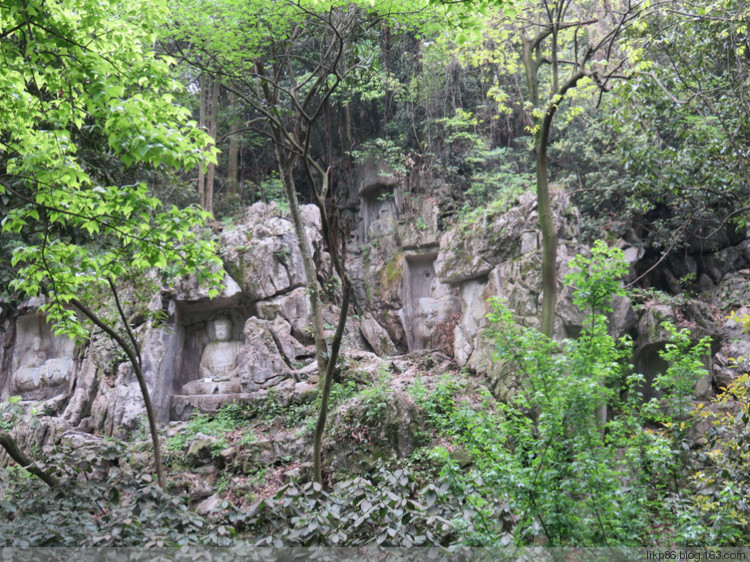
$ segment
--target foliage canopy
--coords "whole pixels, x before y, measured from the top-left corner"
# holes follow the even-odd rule
[[[155,168],[193,166],[203,158],[208,138],[189,121],[187,111],[173,104],[173,96],[179,85],[170,76],[170,60],[154,54],[152,25],[166,16],[164,3],[75,0],[55,2],[6,2],[0,14],[0,59],[0,113],[13,116],[0,124],[0,194],[9,209],[2,223],[3,232],[21,236],[25,243],[15,250],[12,263],[21,267],[13,286],[26,295],[44,294],[51,299],[44,308],[59,330],[80,338],[87,333],[68,304],[74,298],[89,304],[98,291],[125,277],[136,279],[151,267],[174,274],[200,271],[204,277],[215,276],[207,265],[218,262],[210,242],[203,240],[196,229],[206,217],[195,209],[163,208],[144,182],[121,184],[111,181],[117,170],[143,166]],[[99,167],[87,159],[84,147],[93,144],[112,157],[112,168]]]

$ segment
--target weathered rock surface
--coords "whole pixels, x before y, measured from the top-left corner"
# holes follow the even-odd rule
[[[238,369],[243,392],[248,392],[262,388],[272,386],[290,375],[291,371],[283,359],[276,344],[271,330],[267,322],[256,318],[250,318],[245,325],[244,331],[245,343],[240,353],[240,358]]]
[[[202,466],[210,464],[212,461],[216,450],[217,438],[213,436],[198,433],[190,440],[185,453],[185,458],[190,466]]]
[[[524,194],[507,213],[487,212],[474,223],[439,232],[445,225],[439,188],[407,193],[402,179],[379,163],[370,163],[358,189],[351,194],[355,222],[345,256],[355,288],[356,317],[348,321],[343,344],[350,358],[366,348],[383,357],[422,349],[452,354],[458,364],[486,376],[494,394],[504,399],[516,390],[516,376],[511,367],[494,361],[494,342],[485,334],[492,298],[501,297],[523,325],[537,327],[541,303],[541,263],[536,204],[532,194]],[[310,328],[310,310],[299,249],[291,221],[273,205],[254,204],[239,223],[219,234],[226,275],[223,294],[209,300],[207,287],[199,287],[196,278],[175,280],[175,286],[153,296],[145,309],[162,314],[158,323],[134,313],[135,332],[142,345],[144,374],[160,421],[188,418],[194,411],[213,412],[231,402],[260,400],[271,389],[284,404],[308,402],[316,397],[318,377]],[[99,433],[123,435],[145,424],[145,412],[138,385],[124,356],[107,338],[97,336],[83,349],[76,349],[69,340],[52,336],[38,312],[41,301],[27,303],[14,318],[5,319],[0,336],[0,397],[17,394],[40,403],[66,426]],[[660,325],[666,319],[691,330],[696,340],[706,334],[714,339],[707,376],[695,390],[704,397],[750,368],[750,341],[737,320],[727,319],[731,311],[747,312],[750,277],[750,240],[701,255],[669,256],[663,263],[662,287],[678,287],[678,278],[694,273],[701,296],[646,300],[635,308],[624,298],[614,299],[609,331],[615,336],[631,335],[635,341],[633,363],[650,378],[665,368],[659,356],[669,337]],[[588,249],[579,242],[578,216],[565,193],[554,194],[555,223],[559,240],[558,277],[561,281],[573,256]],[[576,337],[582,328],[583,314],[572,304],[571,291],[560,284],[555,337]],[[323,250],[319,212],[311,205],[301,209],[319,276],[324,279],[330,270],[330,258]],[[637,240],[616,240],[631,265],[630,281],[655,262]],[[409,407],[401,398],[394,398],[389,415],[409,425]],[[229,320],[229,338],[216,343],[210,326],[221,316]],[[339,317],[335,305],[325,304],[323,314],[328,338]],[[390,440],[397,451],[409,450],[408,440],[375,432],[373,438]],[[203,360],[219,347],[224,350],[216,361]],[[377,358],[368,354],[365,364],[377,364]],[[351,413],[354,425],[364,421]]]
[[[291,327],[293,336],[301,342],[312,343],[312,337],[310,332],[311,318],[310,302],[305,289],[300,287],[286,294],[260,302],[257,305],[259,318],[267,320],[273,320],[278,317],[286,321]]]
[[[398,389],[389,389],[371,400],[352,399],[341,406],[331,417],[330,437],[325,445],[327,453],[332,457],[331,468],[336,471],[345,468],[356,471],[360,469],[359,462],[366,459],[369,453],[392,454],[401,458],[409,456],[416,448],[416,434],[419,427],[418,410],[411,397]]]
[[[371,348],[380,356],[388,356],[397,354],[397,351],[388,333],[375,319],[370,313],[366,313],[360,320],[360,329],[364,338]]]
[[[290,219],[280,217],[274,204],[257,203],[249,208],[241,223],[221,233],[220,244],[225,267],[234,280],[238,283],[244,295],[251,301],[259,301],[268,299],[305,285],[305,273],[294,227]],[[311,245],[310,254],[322,258],[322,244],[319,212],[316,207],[307,205],[302,211],[304,227]]]
[[[459,312],[454,329],[454,353],[457,363],[489,377],[494,393],[501,398],[507,398],[513,391],[515,384],[512,371],[494,360],[495,343],[484,333],[489,326],[486,316],[491,312],[493,299],[501,299],[522,325],[538,328],[541,306],[541,265],[540,246],[537,234],[537,220],[536,201],[530,193],[519,198],[518,204],[506,213],[480,216],[478,224],[457,228],[446,233],[442,238],[435,266],[440,282],[453,286],[458,295]],[[576,242],[578,214],[563,193],[554,195],[554,220],[560,239],[558,249],[558,278],[562,279],[567,272],[569,259],[586,248]],[[572,303],[570,290],[559,284],[555,334],[559,337],[573,336],[580,332],[583,316]]]

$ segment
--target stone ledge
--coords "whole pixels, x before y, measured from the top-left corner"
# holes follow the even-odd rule
[[[235,394],[207,394],[185,395],[173,395],[171,399],[170,410],[170,419],[174,421],[187,421],[193,412],[206,413],[215,413],[223,407],[232,403],[252,401],[257,395],[253,393],[237,393]]]

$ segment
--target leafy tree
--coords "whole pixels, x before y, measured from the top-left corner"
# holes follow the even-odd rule
[[[536,189],[543,250],[543,293],[541,326],[543,334],[551,336],[553,332],[557,290],[556,262],[557,258],[557,234],[554,229],[548,171],[548,150],[553,120],[562,101],[578,88],[591,83],[603,92],[611,89],[610,80],[623,76],[627,59],[618,48],[617,41],[628,27],[641,16],[651,3],[645,2],[623,2],[604,5],[601,9],[568,0],[543,0],[526,5],[513,26],[511,38],[520,50],[520,62],[524,72],[527,89],[526,110],[531,118],[536,164]]]
[[[318,367],[321,374],[321,409],[314,440],[315,479],[322,483],[321,448],[332,378],[347,318],[351,287],[344,265],[344,251],[334,211],[331,207],[333,186],[331,179],[332,165],[329,157],[315,150],[318,124],[327,114],[332,96],[368,69],[369,54],[352,46],[374,25],[410,7],[390,0],[378,2],[303,1],[299,2],[259,0],[249,3],[226,0],[220,3],[173,2],[172,23],[164,34],[172,40],[171,48],[188,63],[220,80],[239,102],[243,103],[249,116],[246,126],[269,139],[273,145],[280,179],[287,199],[304,266],[313,319],[312,324]],[[313,201],[320,211],[324,238],[341,286],[342,302],[337,328],[329,348],[325,337],[320,289],[307,235],[302,222],[295,171],[300,169]]]
[[[122,348],[131,363],[144,398],[153,443],[155,467],[161,487],[165,486],[154,414],[144,376],[139,342],[131,316],[120,298],[121,285],[127,281],[149,290],[161,281],[152,271],[170,276],[199,272],[200,280],[220,284],[218,261],[211,242],[202,238],[199,228],[207,215],[196,209],[163,208],[144,182],[123,184],[113,183],[111,170],[99,168],[83,157],[81,147],[95,141],[120,169],[142,166],[156,169],[198,165],[209,139],[189,121],[187,111],[172,104],[178,84],[169,75],[170,60],[153,55],[153,25],[166,16],[164,3],[78,0],[58,2],[8,0],[0,13],[0,113],[9,117],[0,124],[0,194],[11,207],[2,222],[3,232],[21,236],[25,243],[14,250],[13,265],[19,267],[13,286],[26,295],[45,295],[46,303],[42,308],[55,331],[82,340],[88,337],[90,326],[84,318],[111,337]]]
[[[543,255],[541,324],[543,334],[552,335],[557,294],[556,260],[557,256],[557,234],[554,230],[549,179],[548,155],[554,118],[565,99],[591,99],[591,93],[611,91],[614,79],[629,77],[631,68],[629,61],[633,53],[623,45],[623,38],[653,7],[651,2],[614,2],[603,5],[571,0],[534,0],[510,5],[503,2],[460,2],[450,6],[460,17],[459,23],[467,31],[458,38],[459,43],[470,41],[459,56],[462,63],[489,70],[491,79],[482,78],[481,84],[486,96],[499,113],[508,115],[520,111],[526,130],[533,135],[533,145],[536,173],[536,186]],[[583,110],[579,105],[569,111],[569,118]]]
[[[631,80],[618,86],[611,97],[609,121],[619,141],[620,157],[633,180],[627,205],[639,211],[651,230],[649,238],[654,245],[668,248],[692,239],[703,248],[712,246],[723,237],[732,237],[732,220],[742,229],[746,225],[750,210],[750,163],[747,147],[750,142],[750,121],[748,116],[750,76],[747,23],[750,11],[746,3],[733,0],[717,0],[708,2],[679,1],[674,10],[655,11],[629,39],[636,72]],[[681,241],[674,236],[684,233]]]

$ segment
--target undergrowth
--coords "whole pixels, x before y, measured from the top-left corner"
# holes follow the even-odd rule
[[[512,313],[497,300],[489,318],[499,360],[514,367],[518,393],[503,404],[486,392],[478,394],[464,378],[448,375],[429,385],[418,377],[409,392],[423,414],[422,445],[410,458],[369,466],[365,475],[334,482],[328,490],[311,483],[286,483],[273,497],[256,502],[247,512],[225,504],[212,520],[191,513],[184,498],[165,496],[144,471],[125,462],[125,445],[114,442],[83,455],[58,448],[46,461],[64,479],[64,486],[50,494],[40,482],[15,469],[2,471],[8,483],[0,500],[0,544],[12,546],[232,544],[239,538],[264,546],[324,546],[378,544],[385,546],[491,546],[544,544],[550,546],[740,545],[749,541],[750,509],[747,504],[750,460],[750,378],[742,375],[711,403],[694,404],[692,394],[695,382],[706,374],[702,358],[708,350],[708,339],[696,342],[685,329],[664,325],[672,340],[660,354],[669,367],[652,382],[661,397],[643,401],[644,378],[629,363],[633,343],[627,338],[613,339],[606,329],[612,295],[623,293],[619,279],[628,268],[620,251],[598,242],[589,257],[576,257],[566,281],[575,288],[574,302],[587,316],[580,338],[556,342],[515,323]],[[286,404],[273,391],[262,401],[227,406],[213,416],[198,416],[167,443],[171,451],[183,451],[190,439],[200,433],[217,437],[217,451],[228,436],[247,446],[252,441],[250,425],[311,428],[318,403]],[[393,393],[386,364],[374,378],[349,365],[344,383],[333,383],[332,410],[350,399],[360,402],[362,424],[378,424]],[[696,444],[694,430],[698,421],[709,427],[702,441]],[[226,490],[232,480],[220,476],[216,482]],[[17,412],[18,404],[8,404],[7,412]],[[262,466],[255,476],[267,477]]]

